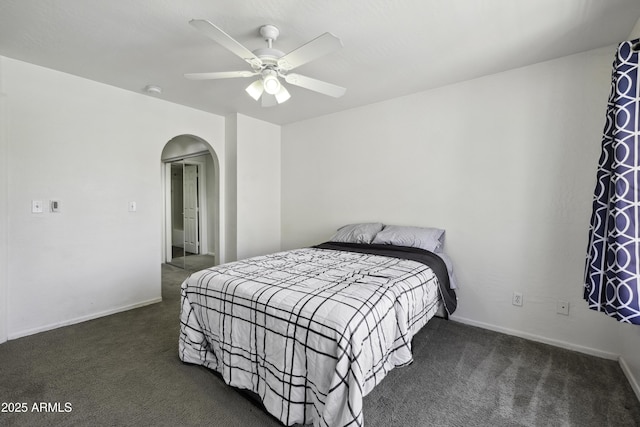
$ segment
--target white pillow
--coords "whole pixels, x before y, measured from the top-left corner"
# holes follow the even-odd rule
[[[355,224],[351,224],[340,227],[335,234],[331,237],[330,241],[336,242],[359,243],[370,244],[378,232],[383,229],[383,223],[357,223]]]
[[[382,231],[378,232],[371,243],[376,244],[387,244],[399,246],[404,246],[420,248],[433,252],[440,252],[443,244],[445,230],[436,228],[420,227],[404,226],[386,225]]]

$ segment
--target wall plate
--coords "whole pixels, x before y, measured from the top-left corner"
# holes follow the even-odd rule
[[[37,200],[32,200],[32,213],[43,213],[44,211],[43,205],[43,201]]]

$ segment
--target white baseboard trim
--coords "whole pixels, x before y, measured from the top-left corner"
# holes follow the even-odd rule
[[[162,297],[158,297],[152,299],[116,308],[71,319],[39,327],[8,334],[8,340],[11,340],[59,328],[107,316],[157,303],[162,301]]]
[[[634,376],[631,370],[622,356],[619,356],[619,363],[623,372],[628,380],[638,400],[640,400],[640,387],[637,380]]]
[[[591,355],[610,360],[620,360],[620,355],[596,349],[549,338],[538,335],[512,329],[502,327],[490,324],[456,316],[455,315],[450,317],[451,320],[477,327],[523,338],[534,341]]]

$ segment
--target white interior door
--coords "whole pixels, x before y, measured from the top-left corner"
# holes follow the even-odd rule
[[[184,247],[186,252],[190,252],[195,254],[199,254],[198,205],[198,166],[193,164],[184,164],[184,173],[183,190],[184,202],[183,206],[184,210]]]

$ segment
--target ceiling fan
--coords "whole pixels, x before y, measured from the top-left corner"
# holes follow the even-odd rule
[[[217,26],[206,20],[194,20],[188,22],[200,32],[218,43],[247,62],[251,66],[251,70],[199,73],[184,74],[186,78],[194,80],[260,77],[246,88],[248,94],[257,101],[262,97],[261,103],[263,107],[273,106],[284,102],[290,98],[290,94],[280,80],[281,77],[287,83],[333,97],[340,97],[345,94],[346,89],[342,87],[299,74],[288,72],[298,67],[342,47],[342,41],[332,34],[327,32],[292,51],[286,54],[272,47],[273,42],[279,37],[279,29],[271,24],[260,27],[260,34],[267,43],[267,47],[251,51],[230,36]]]

